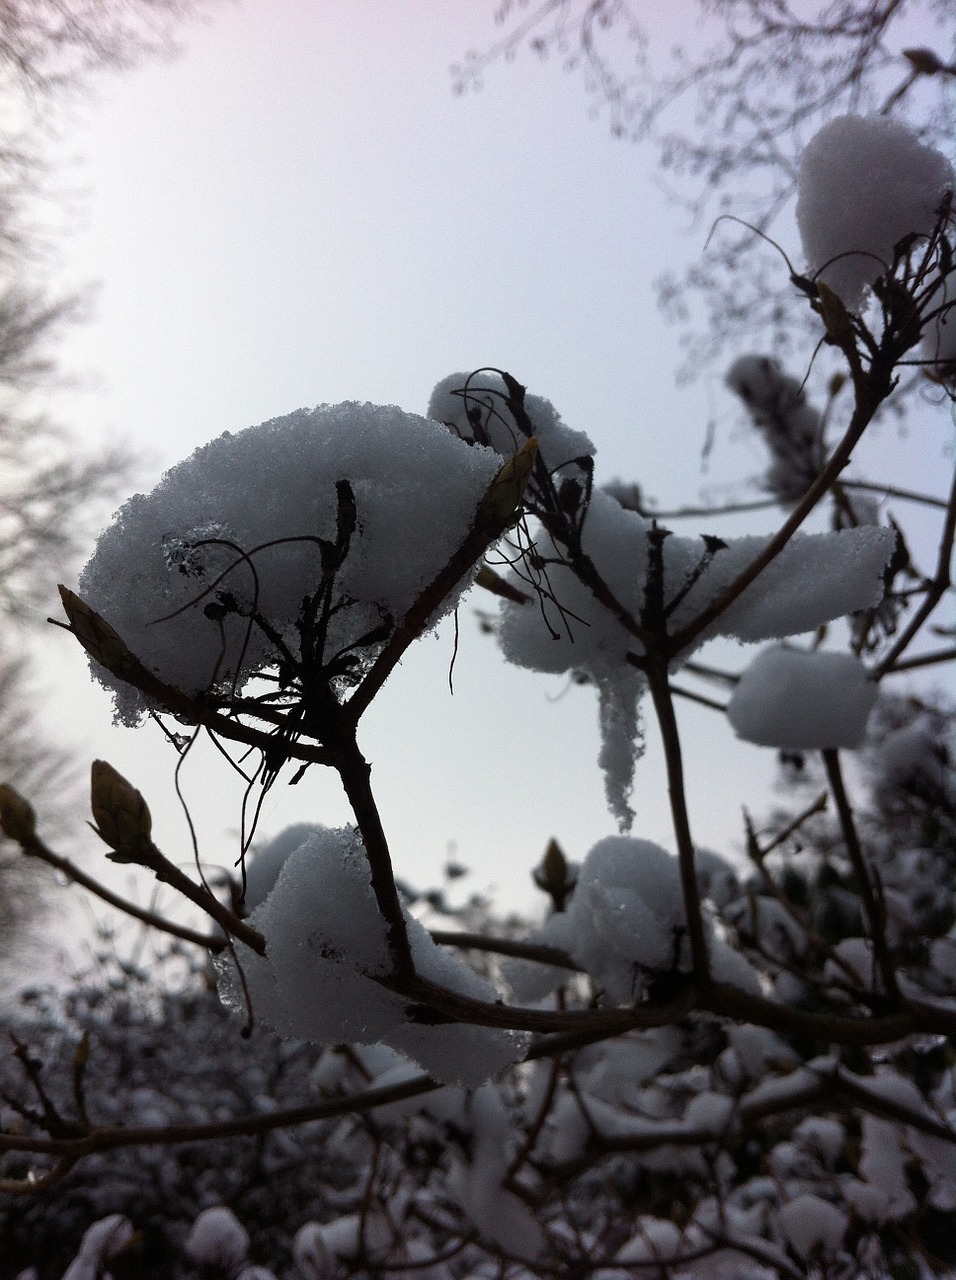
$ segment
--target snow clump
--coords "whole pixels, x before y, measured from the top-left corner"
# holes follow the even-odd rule
[[[863,743],[869,716],[879,692],[862,661],[850,654],[801,650],[781,645],[770,647],[759,654],[744,671],[727,706],[727,715],[738,736],[747,741],[788,751],[833,748],[856,748]]]
[[[528,437],[514,420],[506,404],[507,388],[500,375],[486,370],[471,374],[462,372],[449,375],[435,387],[428,406],[427,417],[445,425],[462,440],[486,443],[506,458],[513,456],[524,444]],[[585,433],[571,429],[562,420],[550,401],[536,394],[524,397],[524,409],[538,444],[539,453],[551,473],[594,454],[596,449]]]
[[[598,842],[585,858],[567,911],[551,915],[535,939],[562,949],[601,986],[607,1003],[625,1006],[634,1002],[654,976],[691,969],[691,961],[678,859],[654,842],[613,835]],[[716,978],[755,993],[760,989],[756,974],[747,961],[717,935],[710,913],[705,917],[713,971]],[[555,971],[554,986],[564,980],[565,971]]]
[[[601,763],[609,806],[623,831],[629,829],[634,815],[627,802],[641,743],[637,706],[646,686],[643,675],[628,659],[644,655],[643,646],[612,611],[599,602],[568,565],[548,564],[547,597],[532,603],[505,602],[497,635],[506,660],[539,673],[580,673],[598,687],[602,741]],[[895,548],[895,532],[888,528],[863,527],[832,533],[795,536],[750,586],[680,654],[684,660],[708,638],[721,634],[749,643],[806,633],[833,619],[877,605],[884,593],[883,571]],[[662,543],[663,606],[670,634],[692,622],[763,550],[770,539],[754,536],[725,540],[668,535]],[[620,605],[639,623],[644,615],[650,558],[650,523],[603,491],[594,489],[583,525],[581,546]],[[548,533],[537,531],[531,550],[545,560],[554,557]],[[528,583],[514,573],[512,583],[526,594]]]
[[[943,196],[956,185],[953,166],[941,152],[922,143],[910,128],[891,118],[844,115],[827,123],[808,144],[801,155],[796,214],[808,268],[839,294],[848,309],[856,311],[863,305],[866,288],[891,267],[896,244],[908,234],[929,235],[935,225]]]
[[[264,850],[269,875],[275,873],[275,883],[248,921],[266,937],[267,954],[264,958],[241,944],[237,949],[255,1016],[284,1037],[320,1044],[384,1042],[416,1061],[442,1083],[476,1086],[523,1056],[528,1037],[520,1033],[456,1024],[422,1025],[411,1022],[405,999],[377,981],[393,968],[385,921],[378,909],[362,839],[355,828],[334,830],[314,826],[295,850],[282,834],[272,843],[287,851],[280,869],[272,847]],[[417,974],[472,999],[493,1003],[498,999],[495,989],[438,946],[423,927],[406,913],[405,922]],[[246,1000],[229,956],[217,960],[221,995],[226,1004],[243,1011]]]
[[[818,1196],[809,1193],[797,1196],[781,1208],[779,1217],[782,1233],[795,1252],[805,1261],[809,1261],[814,1255],[835,1253],[842,1243],[849,1224],[849,1217],[842,1209]]]
[[[80,578],[80,596],[109,622],[143,664],[163,681],[192,696],[242,686],[252,675],[277,663],[284,645],[297,660],[305,643],[299,630],[305,598],[320,591],[325,561],[335,561],[322,663],[339,656],[343,681],[360,670],[470,532],[477,507],[502,463],[494,450],[469,446],[429,421],[396,408],[349,402],[294,412],[235,434],[225,433],[170,470],[151,494],[134,496],[120,509]],[[149,708],[148,699],[96,665],[94,674],[114,692],[118,720],[135,725]],[[455,591],[443,602],[444,613],[455,607]]]

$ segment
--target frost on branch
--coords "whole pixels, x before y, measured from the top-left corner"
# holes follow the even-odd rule
[[[417,1061],[439,1081],[475,1086],[521,1057],[528,1041],[524,1035],[458,1024],[417,1024],[406,1000],[377,981],[393,968],[385,922],[377,907],[364,848],[356,830],[298,827],[280,835],[253,860],[250,873],[256,899],[264,894],[249,920],[267,939],[267,957],[260,957],[244,946],[237,946],[255,1016],[285,1037],[320,1044],[354,1041],[363,1045],[382,1041]],[[491,986],[434,944],[422,925],[406,915],[406,924],[417,974],[470,998],[494,1002],[498,995]],[[217,962],[224,1002],[244,1010],[244,996],[231,959],[225,956]],[[255,873],[260,857],[266,870],[261,877]]]
[[[831,748],[854,748],[863,744],[868,719],[877,697],[877,685],[870,680],[864,664],[851,654],[807,651],[776,645],[761,652],[744,671],[727,708],[727,715],[738,736],[748,741],[788,751]]]
[[[303,637],[298,629],[305,597],[328,588],[319,621],[324,631],[319,663],[338,662],[338,680],[349,682],[375,654],[387,635],[464,540],[483,496],[501,464],[491,449],[470,448],[432,422],[395,408],[350,402],[293,413],[235,434],[225,433],[170,470],[151,494],[135,496],[121,508],[82,575],[79,593],[115,628],[135,655],[162,680],[191,695],[226,687],[240,687],[254,674],[281,662],[283,645],[298,658]],[[95,674],[115,694],[118,719],[135,724],[148,707],[145,698],[99,667]],[[454,608],[456,592],[445,599],[444,610]]]
[[[839,295],[850,311],[862,307],[866,288],[887,272],[893,261],[895,246],[908,235],[928,236],[932,232],[945,193],[956,185],[952,164],[941,152],[923,144],[907,126],[887,117],[842,116],[827,123],[804,148],[800,160],[799,192],[796,214],[809,271],[818,274]]]

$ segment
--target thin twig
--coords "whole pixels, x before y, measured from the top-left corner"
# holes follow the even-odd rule
[[[211,935],[203,934],[169,920],[152,911],[144,909],[112,892],[69,860],[55,853],[39,837],[35,836],[21,844],[24,855],[36,857],[47,863],[71,880],[121,912],[161,931],[214,952],[222,951],[227,945],[224,939]]]
[[[922,603],[901,635],[873,672],[873,678],[879,680],[895,668],[900,656],[919,633],[924,623],[952,584],[951,561],[956,533],[956,469],[954,475],[947,507],[947,516],[941,536],[936,572]]]
[[[696,873],[694,844],[691,834],[687,809],[680,738],[668,681],[666,663],[654,654],[648,654],[646,671],[660,729],[666,764],[671,814],[678,854],[680,876],[695,980],[706,986],[710,973],[709,958]]]
[[[685,648],[740,596],[778,556],[832,485],[848,462],[856,446],[880,405],[892,388],[892,365],[883,360],[878,371],[874,364],[868,375],[857,374],[854,378],[856,402],[847,430],[828,461],[782,526],[749,565],[690,622],[671,637],[671,653],[676,654]]]
[[[843,838],[854,872],[869,927],[870,936],[886,992],[899,1001],[900,995],[896,972],[889,951],[885,930],[885,911],[877,900],[866,861],[856,828],[854,817],[844,785],[838,750],[826,747],[821,752],[831,792],[834,798]]]

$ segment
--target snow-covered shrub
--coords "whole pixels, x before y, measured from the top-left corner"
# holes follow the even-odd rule
[[[163,988],[158,958],[126,963],[56,1001],[34,992],[11,1019],[12,1053],[0,1059],[0,1257],[32,1280],[136,1275],[148,1280],[314,1280],[415,1273],[425,1280],[519,1280],[558,1276],[850,1280],[952,1276],[956,1260],[956,798],[952,778],[952,706],[887,692],[900,673],[951,659],[946,647],[906,656],[949,587],[953,502],[924,501],[941,516],[935,577],[915,571],[903,535],[875,498],[850,499],[844,469],[912,354],[943,320],[953,260],[949,164],[890,122],[843,119],[816,136],[803,159],[799,215],[812,275],[793,280],[847,366],[852,405],[840,430],[814,411],[798,383],[766,357],[742,356],[729,374],[772,452],[766,487],[791,513],[772,536],[682,535],[643,515],[638,486],[596,484],[596,448],[507,372],[452,375],[437,386],[426,417],[357,403],[299,412],[205,446],[121,511],[82,576],[83,598],[62,589],[68,621],[128,724],[144,714],[208,730],[244,773],[243,815],[256,811],[286,765],[336,771],[355,821],[333,831],[315,817],[253,850],[227,905],[155,846],[147,799],[102,760],[92,770],[94,826],[116,861],[145,868],[216,923],[206,935],[126,903],[127,914],[174,935],[179,984]],[[610,827],[577,866],[552,838],[534,878],[549,900],[544,921],[500,920],[486,904],[452,908],[444,891],[415,895],[396,872],[359,739],[362,716],[405,652],[476,583],[503,599],[492,630],[509,662],[596,686]],[[706,762],[716,772],[732,734],[782,751],[792,799],[765,824],[745,812],[737,857],[698,844],[699,805],[687,792],[677,698],[685,695],[716,713]],[[660,731],[672,822],[669,846],[629,834],[631,776],[644,741],[638,706],[646,693]],[[116,900],[43,842],[29,801],[0,785],[0,827],[24,852]],[[710,667],[697,652],[710,639],[781,642],[813,631],[813,641],[773,645],[741,671]],[[830,490],[832,527],[799,528]],[[893,479],[875,492],[924,502]],[[718,686],[726,702],[683,685],[685,678]],[[865,784],[840,758],[853,749]],[[183,964],[192,946],[214,957]]]

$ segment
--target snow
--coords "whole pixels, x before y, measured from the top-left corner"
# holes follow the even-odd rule
[[[280,834],[264,845],[254,846],[246,860],[246,883],[245,906],[248,911],[252,911],[263,903],[274,887],[282,868],[289,856],[320,832],[321,828],[315,824],[299,823],[284,829]]]
[[[852,1205],[855,1201],[858,1211],[876,1219],[899,1220],[915,1210],[916,1201],[910,1188],[907,1172],[907,1157],[901,1146],[899,1130],[891,1123],[870,1115],[864,1115],[861,1120],[862,1136],[862,1152],[858,1166],[863,1186],[845,1187],[843,1192]]]
[[[622,1004],[633,1002],[639,966],[647,970],[667,971],[675,967],[682,952],[680,940],[685,918],[676,858],[653,842],[623,837],[609,837],[596,844],[584,861],[567,914],[574,936],[573,958],[601,983],[609,1000]]]
[[[255,609],[297,658],[302,641],[296,627],[306,596],[317,591],[323,579],[323,555],[332,556],[344,494],[338,482],[348,481],[355,500],[355,527],[342,563],[335,569],[328,631],[322,656],[326,661],[353,645],[360,663],[374,657],[376,644],[358,644],[370,631],[400,619],[471,529],[476,508],[501,465],[493,450],[469,446],[432,422],[395,408],[349,402],[296,412],[235,434],[225,433],[170,470],[149,496],[137,495],[121,507],[80,578],[79,594],[112,625],[138,658],[160,678],[191,695],[244,682],[279,658],[276,641],[248,616]],[[95,675],[114,692],[118,719],[136,724],[148,701],[97,666]],[[444,612],[455,606],[454,592],[444,601]]]
[[[124,1215],[114,1213],[96,1222],[85,1231],[79,1251],[63,1276],[61,1280],[98,1280],[106,1274],[106,1264],[129,1244],[134,1235],[133,1225]]]
[[[871,680],[864,664],[852,654],[803,650],[781,645],[763,650],[744,671],[727,706],[727,715],[738,736],[747,741],[784,750],[807,750],[817,748],[854,748],[862,745],[869,716],[877,697],[877,685]]]
[[[185,1254],[197,1268],[218,1268],[225,1272],[235,1271],[246,1261],[250,1243],[250,1237],[231,1211],[222,1205],[206,1209],[196,1218],[185,1244]]]
[[[584,673],[599,689],[602,764],[609,806],[623,832],[630,829],[633,815],[627,801],[642,743],[637,708],[645,687],[643,675],[627,663],[627,655],[642,656],[643,647],[611,611],[596,599],[569,567],[554,563],[547,568],[550,596],[529,603],[505,602],[497,633],[504,657],[516,665],[544,673]],[[722,633],[748,643],[806,633],[831,620],[876,605],[884,594],[883,571],[895,548],[894,530],[867,526],[833,533],[796,535],[750,586],[679,657],[686,658],[707,639]],[[766,548],[767,538],[753,536],[730,539],[715,548],[702,538],[669,535],[663,543],[664,601],[671,633],[689,624]],[[649,523],[601,490],[594,490],[584,523],[581,545],[616,600],[638,621],[644,607],[649,555]],[[533,548],[545,558],[553,555],[549,535],[538,530]],[[528,585],[514,573],[510,580],[525,591]]]
[[[267,939],[267,957],[260,957],[245,946],[238,950],[255,1016],[284,1036],[320,1044],[353,1041],[363,1044],[383,1041],[412,1058],[443,1083],[476,1085],[523,1056],[528,1037],[518,1033],[452,1024],[429,1026],[410,1023],[405,999],[374,980],[390,973],[391,959],[385,922],[378,910],[364,848],[355,828],[333,830],[317,827],[283,861],[273,888],[248,919]],[[473,999],[492,1003],[498,998],[494,988],[434,943],[422,926],[406,915],[406,926],[416,968],[421,975]],[[237,1009],[244,1008],[244,997],[230,957],[217,961],[223,1000]],[[284,833],[266,850],[269,863],[275,848],[297,843],[300,830],[292,837]]]
[[[849,1223],[848,1215],[832,1203],[812,1194],[805,1194],[797,1197],[781,1208],[779,1215],[780,1226],[787,1241],[805,1262],[818,1252],[826,1254],[835,1252],[841,1245]]]
[[[956,279],[947,278],[932,301],[933,309],[937,314],[931,316],[925,329],[922,346],[922,357],[930,362],[930,370],[951,389],[956,379],[956,295]]]
[[[505,403],[507,393],[504,381],[496,372],[483,371],[472,374],[462,372],[449,375],[434,388],[427,410],[428,418],[442,423],[463,440],[487,443],[505,458],[510,457],[522,447],[527,437],[515,423]],[[539,453],[551,474],[581,458],[588,458],[595,453],[594,445],[584,433],[566,426],[550,401],[538,395],[526,395],[524,408],[538,443]]]
[[[540,934],[544,941],[567,951],[601,988],[605,1002],[621,1005],[633,1004],[651,975],[689,969],[690,960],[678,859],[655,843],[624,836],[610,836],[596,843],[583,862],[567,912],[550,916]],[[716,932],[711,912],[704,913],[714,978],[756,993],[759,989],[758,977],[746,958],[733,950]]]
[[[471,1158],[469,1162],[456,1161],[449,1177],[449,1189],[480,1232],[513,1255],[527,1259],[536,1258],[544,1246],[544,1234],[533,1213],[517,1196],[503,1188],[502,1183],[513,1155],[511,1119],[498,1091],[493,1085],[485,1085],[475,1091],[470,1100],[468,1117],[471,1131]]]
[[[923,144],[907,126],[885,116],[864,117],[848,115],[829,121],[805,147],[801,156],[796,214],[809,272],[816,273],[838,293],[850,311],[861,308],[867,286],[889,269],[897,242],[912,232],[925,236],[932,230],[943,195],[956,181],[951,163],[941,152]]]

